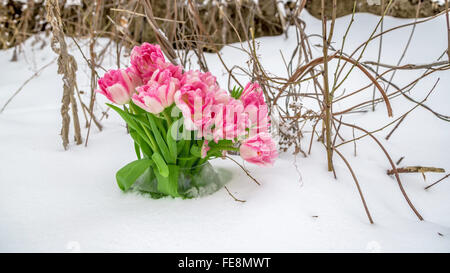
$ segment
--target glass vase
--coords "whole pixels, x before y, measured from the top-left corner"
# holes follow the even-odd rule
[[[222,188],[229,179],[225,176],[218,173],[208,161],[204,163],[190,168],[186,168],[175,166],[170,166],[178,171],[172,173],[169,175],[175,175],[176,185],[176,190],[169,194],[166,190],[162,189],[159,183],[163,183],[169,178],[162,178],[156,170],[149,168],[136,180],[132,187],[132,190],[150,194],[154,198],[158,198],[170,195],[174,197],[189,198],[194,198],[212,194]]]

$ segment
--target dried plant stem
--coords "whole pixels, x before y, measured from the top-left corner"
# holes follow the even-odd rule
[[[100,132],[101,130],[102,132],[103,127],[92,112],[89,110],[88,106],[87,106],[82,102],[81,101],[82,108],[88,112],[90,117],[88,122],[87,123],[86,127],[89,128],[89,122],[91,122],[93,121],[95,125],[96,125]],[[108,109],[110,109],[109,107]]]
[[[334,148],[334,150],[341,158],[344,162],[348,168],[352,176],[357,188],[362,202],[366,213],[369,220],[372,225],[374,222],[372,218],[367,205],[365,199],[358,181],[354,172],[349,163],[345,158],[338,150]]]
[[[407,115],[409,112],[404,115],[402,117],[395,126],[388,134],[389,135],[386,135],[385,139],[388,140],[389,140],[389,139],[392,135],[394,132],[405,119]]]
[[[406,166],[408,167],[397,168],[397,172],[400,173],[421,173],[428,172],[443,173],[446,171],[442,168],[431,167],[417,166]],[[392,170],[388,170],[387,173],[389,175],[393,175],[395,172]]]
[[[437,117],[445,121],[450,122],[450,117],[436,112],[426,105],[413,99],[406,94],[408,92],[422,79],[431,74],[437,71],[448,70],[450,66],[446,66],[441,68],[432,70],[428,70],[421,75],[420,77],[408,84],[402,88],[399,87],[395,84],[391,82],[390,85],[394,87],[397,91],[387,95],[390,99],[401,95],[409,100],[431,112]],[[345,110],[340,112],[339,114],[346,113],[354,109],[361,108],[372,102],[371,101],[366,101],[353,106]],[[387,82],[389,81],[380,75],[376,76],[383,81]],[[367,65],[367,69],[368,69],[374,72],[375,71]],[[376,99],[377,103],[384,99]],[[445,53],[441,56],[445,55]]]
[[[78,110],[77,103],[75,97],[73,88],[72,87],[72,92],[69,93],[70,97],[70,104],[72,107],[72,112],[74,131],[74,139],[77,145],[82,144],[82,141],[80,123],[78,114]]]
[[[47,19],[51,23],[53,35],[51,44],[52,50],[58,55],[58,73],[63,75],[63,93],[61,110],[62,120],[62,124],[61,135],[64,149],[68,149],[69,139],[70,117],[68,113],[71,105],[72,105],[72,114],[74,121],[74,135],[76,144],[81,144],[82,140],[80,131],[80,127],[78,118],[76,102],[74,98],[74,87],[76,80],[76,75],[77,65],[73,56],[68,53],[67,45],[64,38],[63,25],[61,19],[59,4],[57,0],[50,0],[46,2]]]
[[[396,165],[399,165],[405,157],[403,156],[400,158],[399,159],[396,163]]]
[[[426,187],[425,186],[425,190],[426,190],[442,181],[450,176],[450,173],[446,175],[437,181]]]
[[[319,122],[319,120],[317,120],[314,124],[312,130],[311,136],[310,143],[308,151],[308,156],[311,152],[311,151],[313,140],[316,127]]]
[[[407,42],[406,45],[403,50],[402,54],[397,63],[397,66],[399,66],[405,56],[408,49],[412,40],[417,25],[415,23],[412,28]],[[421,7],[421,1],[423,0],[419,0],[418,4],[417,5],[415,21],[417,21],[419,16],[419,12]],[[391,81],[392,82],[397,71],[395,70],[394,70],[389,80],[389,82],[386,88],[386,92],[387,92],[390,86]],[[378,64],[377,69],[381,66],[382,66],[379,61]],[[378,70],[377,73],[375,74],[378,74]],[[382,35],[380,38],[381,39]]]
[[[377,64],[379,64],[381,59],[382,48],[383,36],[381,35],[379,39],[378,55],[377,60]],[[376,88],[374,85],[373,89],[372,100],[373,100],[372,105],[372,111],[375,111],[375,100]],[[381,4],[380,15],[383,16],[384,8],[384,0],[381,0]],[[380,30],[381,34],[383,32],[384,24],[384,20],[382,20],[380,26]],[[376,73],[378,74],[379,69],[379,65],[377,65],[376,68]]]
[[[411,112],[413,111],[424,103],[428,98],[434,90],[437,85],[439,81],[439,78],[435,83],[431,89],[428,93],[426,97],[420,102],[419,102],[413,107],[404,114],[398,118],[379,128],[371,132],[371,134],[373,134],[379,131],[381,131],[398,121],[401,120]],[[354,140],[345,141],[335,146],[338,147],[348,143],[352,141],[361,139],[367,136],[368,136],[368,134],[364,134],[364,135],[358,137],[353,139]]]
[[[227,187],[228,186],[224,186],[224,187],[228,193],[234,200],[235,201],[244,203],[245,201],[246,203],[246,200],[242,200],[235,197],[230,191]]]
[[[362,131],[371,137],[378,145],[386,156],[390,164],[395,175],[395,177],[398,183],[398,185],[402,194],[410,207],[416,215],[422,222],[423,218],[413,205],[406,193],[401,182],[397,169],[389,154],[379,140],[368,131],[358,126],[342,122],[342,124]],[[336,118],[333,119],[337,120]]]
[[[382,67],[398,70],[407,70],[426,69],[433,69],[433,67],[440,66],[448,64],[448,61],[434,62],[435,63],[425,64],[408,64],[400,66],[399,64],[395,65],[384,64],[382,63],[378,63],[370,61],[365,61],[367,62],[363,62],[363,64],[367,64],[376,65]]]
[[[390,104],[389,99],[385,92],[381,86],[376,80],[367,70],[367,69],[355,60],[352,59],[345,56],[337,56],[337,53],[326,57],[327,61],[335,58],[339,58],[345,61],[353,64],[363,72],[372,82],[377,88],[381,94],[386,106],[388,112],[388,116],[392,117],[392,109]],[[288,79],[287,83],[280,88],[278,93],[276,97],[274,98],[273,102],[274,106],[282,93],[287,87],[290,84],[301,78],[305,71],[307,71],[313,67],[319,64],[324,62],[325,57],[318,57],[307,64],[298,68],[294,74]],[[333,115],[339,115],[345,113],[350,109],[347,110],[336,113]]]
[[[96,33],[98,22],[100,18],[101,14],[102,3],[101,0],[95,0],[93,8],[92,15],[91,17],[92,19],[90,31],[90,41],[89,45],[91,76],[90,82],[91,86],[91,90],[89,108],[88,112],[91,113],[90,119],[89,121],[85,144],[86,148],[88,143],[92,123],[93,115],[92,115],[94,107],[96,95],[95,92],[95,88],[97,84],[97,77],[98,75],[96,71],[96,61],[97,57],[95,51],[95,47],[97,38],[96,37]]]
[[[56,58],[50,62],[43,66],[38,70],[29,78],[20,86],[6,102],[0,110],[0,115],[4,111],[6,107],[14,98],[31,80],[40,75],[40,74],[44,69],[48,67],[52,64],[58,59]]]
[[[332,129],[331,124],[331,101],[329,89],[328,74],[328,50],[327,33],[326,26],[325,5],[324,0],[321,1],[322,9],[322,28],[323,50],[323,67],[324,65],[323,74],[324,100],[325,115],[324,120],[326,139],[327,163],[328,171],[333,171],[332,152],[332,146],[331,133]],[[329,33],[332,34],[332,28]],[[331,35],[330,38],[331,41]]]
[[[165,54],[168,58],[170,62],[176,65],[180,64],[179,63],[177,59],[177,55],[174,50],[171,44],[163,33],[163,31],[159,28],[157,22],[156,24],[155,18],[153,14],[152,4],[151,4],[150,0],[144,0],[140,1],[142,2],[145,8],[145,13],[147,21],[154,32],[156,36],[158,43]]]
[[[232,157],[228,156],[225,157],[231,160],[239,166],[247,175],[248,176],[253,180],[256,184],[261,185],[252,175],[251,176],[247,169],[234,159]]]
[[[447,27],[448,45],[447,50],[448,60],[450,63],[450,27],[449,10],[449,1],[447,0],[445,2],[446,21]]]

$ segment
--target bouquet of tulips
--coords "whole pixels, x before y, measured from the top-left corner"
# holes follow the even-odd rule
[[[109,70],[98,82],[99,88],[97,92],[107,97],[114,104],[107,104],[127,122],[130,135],[133,139],[136,153],[138,159],[128,164],[117,172],[116,177],[119,187],[124,191],[134,188],[150,193],[152,197],[171,196],[175,197],[192,198],[213,192],[220,188],[224,183],[209,163],[210,159],[226,156],[227,151],[239,151],[240,156],[246,161],[263,166],[272,165],[277,155],[276,145],[269,133],[269,125],[268,108],[264,100],[263,92],[258,83],[249,83],[243,88],[234,88],[230,93],[220,88],[212,74],[198,71],[183,71],[182,67],[166,62],[159,45],[144,43],[140,46],[134,47],[131,53],[131,65],[125,69]]]

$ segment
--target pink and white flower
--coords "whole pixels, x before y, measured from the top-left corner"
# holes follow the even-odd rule
[[[183,76],[181,83],[182,87],[175,94],[174,99],[177,106],[183,113],[185,127],[189,130],[203,130],[204,127],[211,125],[212,121],[211,114],[211,109],[215,102],[215,95],[216,87],[215,78],[209,73],[204,73],[197,71],[188,71]]]
[[[228,92],[220,88],[215,90],[215,99],[214,97],[215,104],[225,104],[229,102],[232,98],[228,93]]]
[[[262,89],[258,83],[253,83],[249,82],[245,87],[240,97],[240,98],[245,108],[249,105],[253,105],[257,106],[262,105],[266,105],[264,98],[263,90]]]
[[[179,80],[172,76],[172,72],[168,69],[160,71],[158,68],[154,72],[148,82],[144,85],[137,88],[137,93],[133,95],[132,99],[134,103],[140,107],[148,112],[155,114],[161,113],[164,109],[170,106],[174,103],[174,94],[178,91],[180,87]]]
[[[98,80],[98,85],[100,89],[95,91],[99,93],[105,95],[108,99],[114,103],[121,105],[129,103],[132,95],[135,91],[136,87],[140,85],[141,81],[133,68],[129,68],[125,69],[109,70],[103,77]]]
[[[140,46],[135,46],[132,50],[130,60],[132,67],[136,70],[138,74],[141,78],[144,83],[149,80],[153,73],[155,71],[159,68],[163,68],[165,64],[165,59],[159,45],[155,45],[147,43],[144,43]]]
[[[181,83],[183,85],[191,84],[197,82],[201,82],[205,84],[208,88],[210,90],[214,90],[219,89],[219,87],[216,82],[216,77],[214,76],[209,72],[202,72],[198,70],[192,70],[185,73],[184,74]]]
[[[231,98],[227,103],[214,105],[213,110],[214,125],[213,134],[214,141],[217,143],[220,139],[225,139],[234,141],[246,135],[246,130],[249,125],[249,121],[247,113],[244,112],[244,107],[241,101]]]
[[[269,133],[260,133],[248,139],[247,139],[241,144],[240,149],[240,156],[245,160],[252,163],[262,166],[273,165],[274,162],[278,154],[275,142],[271,137]]]
[[[178,65],[174,65],[168,61],[160,66],[159,70],[166,70],[170,71],[172,77],[176,78],[180,81],[182,80],[183,76],[182,67]]]
[[[262,89],[258,83],[248,83],[245,87],[240,98],[245,108],[245,112],[248,113],[251,124],[250,129],[251,127],[250,135],[252,136],[261,132],[268,132],[269,122],[268,112],[268,108],[264,100],[264,95]]]

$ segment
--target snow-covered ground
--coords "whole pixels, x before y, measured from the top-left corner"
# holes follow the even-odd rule
[[[309,158],[283,152],[273,168],[261,168],[246,164],[249,170],[263,185],[257,186],[230,160],[215,160],[212,165],[232,171],[233,177],[227,188],[246,203],[235,202],[224,189],[204,198],[188,200],[166,198],[155,200],[133,193],[122,193],[115,183],[115,171],[135,158],[131,139],[126,133],[123,120],[110,111],[108,119],[103,120],[104,129],[101,133],[93,126],[87,147],[71,145],[69,151],[63,151],[59,135],[60,125],[61,78],[54,63],[44,70],[40,76],[29,82],[0,116],[0,251],[54,251],[58,252],[127,251],[264,251],[317,251],[450,252],[450,180],[446,180],[428,190],[423,189],[444,174],[427,174],[425,182],[420,174],[400,175],[407,193],[426,221],[419,221],[407,205],[394,179],[385,174],[390,167],[386,158],[371,139],[365,138],[357,143],[357,157],[353,157],[353,143],[340,148],[352,165],[359,180],[375,224],[369,224],[353,181],[344,163],[335,156],[337,180],[327,170],[324,147],[315,141]],[[385,141],[386,130],[376,134],[391,153],[394,161],[405,155],[401,165],[426,165],[450,169],[449,149],[450,126],[421,107],[410,114],[389,141]],[[56,57],[47,44],[42,50],[29,39],[18,62],[10,62],[12,50],[0,51],[0,107],[38,69]],[[423,63],[433,61],[448,47],[444,16],[417,27],[411,47],[403,63]],[[272,73],[285,76],[280,51],[287,57],[296,45],[295,35],[292,29],[287,40],[284,36],[258,38],[263,63]],[[446,71],[434,74],[414,89],[410,95],[418,100],[423,99],[439,76],[440,82],[426,104],[441,113],[448,115],[450,76]],[[384,35],[382,63],[396,64],[411,30],[407,28]],[[346,45],[347,52],[366,39],[378,20],[375,15],[357,14]],[[393,120],[387,118],[385,106],[380,104],[375,112],[344,116],[343,121],[362,125],[369,130]],[[80,90],[89,91],[89,72],[83,59],[73,45],[73,52],[79,63],[78,79]],[[245,64],[246,58],[236,49],[227,47],[222,50],[224,60],[228,65]],[[221,84],[226,87],[227,79],[216,55],[207,55],[209,67],[218,77]],[[339,48],[350,16],[337,19],[334,47]],[[395,118],[415,106],[401,97],[392,101]],[[369,82],[357,71],[344,85],[348,92]],[[321,33],[320,22],[305,13],[301,15],[308,25],[308,34]],[[419,71],[398,73],[395,79],[399,86],[412,80]],[[378,44],[376,40],[367,48],[364,60],[377,60]],[[361,96],[335,106],[336,111],[372,95],[371,88]],[[385,28],[409,21],[386,17]],[[342,130],[343,137],[350,140],[353,132]],[[310,136],[309,132],[302,144],[307,147]],[[113,67],[114,55],[107,58]],[[319,55],[321,48],[314,48],[314,53]]]

